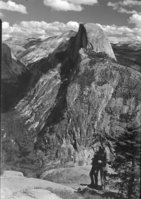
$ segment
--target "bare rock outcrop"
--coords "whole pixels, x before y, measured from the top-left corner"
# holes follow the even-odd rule
[[[63,185],[47,181],[33,178],[27,178],[18,174],[20,172],[6,171],[5,170],[4,175],[1,176],[1,189],[0,191],[1,199],[44,199],[48,198],[49,199],[62,199],[54,192],[64,191],[68,191],[68,194],[70,194],[74,193],[74,189],[71,188]]]
[[[23,173],[22,172],[12,171],[5,171],[3,175],[4,178],[9,177],[23,177]]]

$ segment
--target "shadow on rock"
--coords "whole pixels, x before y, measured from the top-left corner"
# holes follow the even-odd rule
[[[96,188],[94,185],[88,184],[80,184],[80,185],[79,189],[75,192],[78,193],[84,197],[85,198],[91,198],[91,196],[96,196],[100,199],[104,198],[113,199],[122,199],[119,195],[119,194],[112,191],[103,190],[101,186],[99,184]]]

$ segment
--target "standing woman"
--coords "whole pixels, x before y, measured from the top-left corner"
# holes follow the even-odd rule
[[[97,145],[94,156],[92,160],[92,166],[91,170],[89,174],[91,181],[90,187],[94,188],[94,187],[97,183],[97,178],[96,174],[97,176],[98,164],[98,158],[99,148]]]

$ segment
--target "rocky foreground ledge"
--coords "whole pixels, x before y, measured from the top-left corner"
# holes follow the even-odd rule
[[[70,194],[74,192],[74,189],[71,188],[66,186],[55,183],[50,182],[48,181],[32,178],[25,178],[21,172],[9,171],[5,171],[3,175],[1,177],[1,199],[47,199],[61,199],[60,197],[48,190],[49,189],[53,190],[66,191],[70,192]]]
[[[42,179],[30,178],[24,177],[22,173],[21,172],[11,171],[5,171],[1,178],[1,198],[4,199],[87,199],[88,197],[93,199],[93,196],[96,194],[94,190],[89,190],[87,186],[88,185],[90,184],[90,180],[89,173],[91,168],[91,164],[86,166],[80,166],[65,168],[61,168],[53,169],[43,172],[41,176],[39,177]],[[108,194],[110,191],[110,194],[114,194],[112,186],[114,182],[111,177],[110,177],[106,186],[106,190],[105,194]],[[108,173],[110,175],[114,174],[114,171],[109,167]],[[98,182],[99,186],[101,184],[100,175],[98,175]],[[81,193],[78,191],[81,189]]]

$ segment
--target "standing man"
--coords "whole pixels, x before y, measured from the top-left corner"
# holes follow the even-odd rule
[[[100,146],[96,148],[96,154],[94,156],[92,164],[92,167],[89,175],[90,175],[91,182],[90,187],[97,188],[98,184],[98,173],[100,170],[101,181],[101,185],[103,186],[105,185],[104,180],[104,175],[103,168],[106,164],[106,154],[103,147],[101,146]]]

